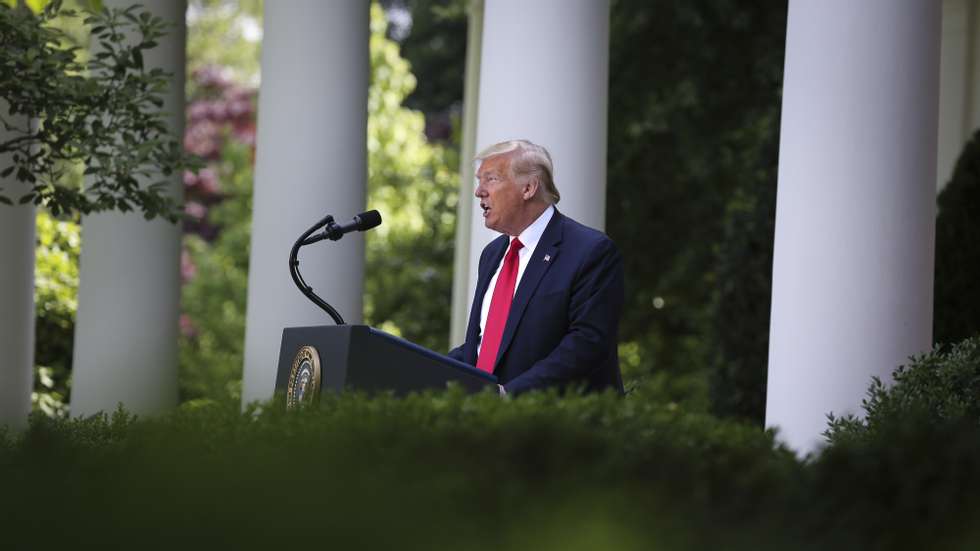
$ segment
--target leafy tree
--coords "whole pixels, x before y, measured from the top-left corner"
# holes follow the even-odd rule
[[[716,250],[724,238],[725,214],[739,189],[745,189],[742,201],[774,186],[779,102],[786,14],[786,2],[760,4],[739,0],[698,0],[687,2],[615,0],[611,12],[609,146],[607,230],[624,253],[628,298],[622,322],[622,340],[638,343],[644,371],[666,370],[676,375],[702,376],[713,354],[727,356],[732,350],[710,342],[711,308],[716,286],[735,283],[718,281]],[[745,322],[739,335],[765,333],[766,327]]]
[[[729,204],[725,215],[724,236],[717,253],[717,279],[711,309],[709,336],[710,399],[713,412],[719,415],[741,417],[762,426],[765,416],[768,350],[776,190],[771,181],[753,182],[755,188],[739,189]]]
[[[400,44],[402,53],[416,75],[420,75],[417,85],[403,101],[406,107],[423,111],[426,123],[426,134],[429,139],[450,142],[458,149],[458,139],[454,140],[453,128],[463,97],[463,92],[467,38],[467,10],[470,0],[385,0],[381,2],[389,14],[408,14],[407,21],[402,21],[400,25],[389,25],[386,35]],[[407,18],[400,16],[399,21]]]
[[[218,68],[228,74],[221,77],[254,88],[259,84],[259,54],[261,47],[262,0],[190,0],[188,4],[187,23],[189,30],[187,40],[187,74],[194,74],[200,71],[213,71]],[[198,97],[198,79],[187,80],[187,97]]]
[[[56,17],[76,17],[74,10],[64,10],[60,0],[54,0],[37,13],[23,6],[12,7],[0,2],[0,64],[5,74],[18,77],[0,79],[0,98],[7,109],[0,116],[6,135],[0,146],[0,155],[8,155],[12,163],[0,172],[1,177],[13,176],[31,188],[27,194],[11,198],[0,188],[0,202],[11,204],[13,200],[46,206],[53,214],[140,209],[147,218],[162,216],[175,221],[177,217],[176,202],[168,193],[166,176],[193,164],[170,133],[160,108],[169,77],[163,70],[144,68],[143,52],[154,47],[168,29],[164,20],[138,8],[106,9],[85,16],[83,20],[101,49],[85,62],[79,61],[79,46],[72,45],[66,33],[52,24]],[[88,182],[84,189],[64,181],[76,163],[84,164]]]
[[[386,23],[381,8],[372,8],[371,59],[371,84],[368,100],[368,156],[369,206],[380,209],[387,223],[367,234],[367,262],[365,282],[365,317],[368,322],[436,350],[445,350],[451,302],[452,270],[458,178],[458,155],[455,150],[428,143],[424,134],[425,120],[422,113],[405,108],[401,104],[417,83],[395,43],[385,37]]]

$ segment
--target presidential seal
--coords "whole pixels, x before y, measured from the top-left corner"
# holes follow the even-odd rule
[[[307,405],[315,401],[319,393],[321,376],[321,368],[319,356],[317,350],[311,346],[303,346],[298,351],[293,362],[288,381],[286,406],[288,410]]]

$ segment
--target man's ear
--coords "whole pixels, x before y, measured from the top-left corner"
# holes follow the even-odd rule
[[[529,200],[536,196],[539,186],[539,178],[535,177],[531,177],[526,180],[523,186],[522,192],[522,196],[524,200]]]

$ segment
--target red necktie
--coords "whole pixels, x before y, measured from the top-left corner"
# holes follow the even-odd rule
[[[518,254],[523,245],[518,239],[514,238],[506,255],[495,285],[487,318],[477,362],[477,368],[492,374],[512,301],[517,277],[519,261]]]

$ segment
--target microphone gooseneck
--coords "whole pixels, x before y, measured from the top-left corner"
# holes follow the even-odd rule
[[[332,215],[327,215],[307,230],[296,240],[291,249],[289,257],[289,270],[294,283],[305,296],[329,315],[337,325],[346,325],[339,312],[315,293],[310,285],[306,283],[299,271],[298,251],[301,247],[327,239],[338,241],[343,235],[352,231],[364,231],[379,226],[382,221],[380,213],[376,210],[371,210],[355,216],[352,222],[339,226],[334,220]],[[311,237],[312,233],[324,227],[324,231]]]

